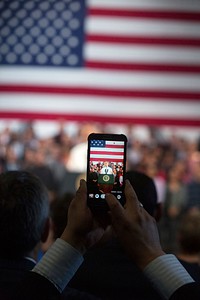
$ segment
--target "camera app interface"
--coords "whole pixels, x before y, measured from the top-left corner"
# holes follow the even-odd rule
[[[124,182],[124,149],[125,141],[97,140],[91,140],[89,146],[89,172],[88,176],[89,192],[89,198],[100,199],[105,199],[105,194],[110,193],[114,194],[120,201],[122,197],[122,189]]]

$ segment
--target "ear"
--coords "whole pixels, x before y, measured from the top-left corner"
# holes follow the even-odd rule
[[[50,217],[48,217],[45,223],[43,231],[41,235],[41,242],[43,242],[43,243],[47,240],[49,233],[51,224],[51,220]]]

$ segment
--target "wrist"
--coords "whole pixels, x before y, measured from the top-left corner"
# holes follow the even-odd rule
[[[138,259],[137,263],[138,267],[142,270],[144,270],[146,266],[158,257],[166,254],[165,252],[161,250],[161,251],[154,253],[150,254],[149,252],[145,257],[145,255],[140,259]]]
[[[64,241],[68,243],[77,250],[83,255],[86,251],[87,250],[86,245],[85,239],[74,233],[69,230],[65,230],[61,236],[60,238],[64,240]]]

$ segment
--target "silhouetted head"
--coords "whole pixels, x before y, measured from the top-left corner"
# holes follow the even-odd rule
[[[198,210],[190,211],[184,214],[180,222],[178,230],[178,239],[180,250],[185,254],[199,254],[200,252],[200,211]]]
[[[51,218],[53,222],[54,236],[53,234],[54,239],[60,237],[64,230],[67,224],[68,218],[68,209],[71,202],[75,195],[71,193],[66,193],[60,198],[59,198],[52,202],[51,206],[50,207],[50,212]]]
[[[3,257],[7,257],[11,258],[20,257],[27,255],[31,252],[40,240],[45,240],[47,236],[48,232],[45,235],[45,231],[49,213],[49,200],[47,190],[40,180],[34,175],[24,171],[10,171],[5,173],[0,174],[0,241],[1,239],[0,254]]]
[[[126,172],[126,179],[128,179],[133,187],[135,191],[140,202],[141,202],[148,213],[153,216],[155,213],[157,206],[157,193],[155,185],[153,179],[146,175],[146,174],[136,171],[130,171]]]

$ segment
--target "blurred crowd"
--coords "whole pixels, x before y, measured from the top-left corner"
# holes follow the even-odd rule
[[[166,252],[176,252],[178,247],[177,236],[177,232],[182,216],[188,211],[200,211],[200,135],[195,139],[188,139],[184,137],[172,134],[167,137],[162,135],[162,131],[160,128],[148,127],[145,134],[142,138],[136,132],[134,126],[126,126],[121,133],[125,133],[128,138],[128,145],[127,170],[135,170],[144,172],[154,180],[157,190],[160,213],[158,224],[160,232],[162,246]],[[13,130],[11,127],[7,126],[0,130],[0,173],[9,170],[26,170],[32,172],[41,178],[49,192],[50,200],[53,204],[57,199],[62,197],[67,193],[75,193],[81,177],[85,179],[87,150],[87,136],[92,132],[112,132],[112,126],[108,126],[100,124],[85,123],[79,124],[71,134],[65,127],[65,122],[59,122],[58,131],[51,135],[38,136],[34,126],[34,122],[24,122],[19,130]]]

